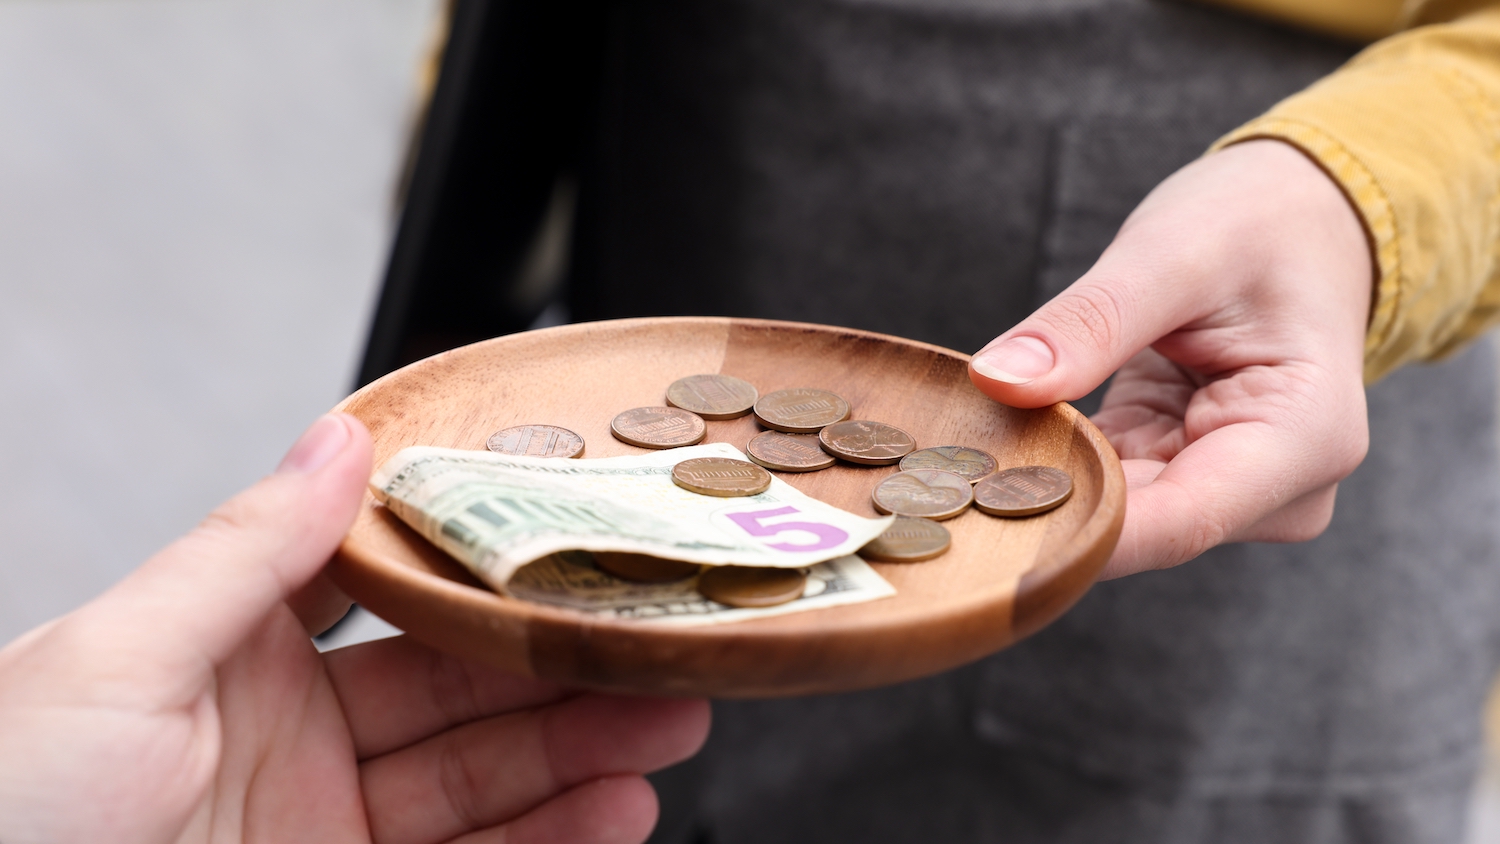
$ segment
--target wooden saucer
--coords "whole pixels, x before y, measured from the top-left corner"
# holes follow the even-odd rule
[[[591,689],[734,698],[775,697],[855,690],[889,684],[949,669],[1002,649],[1057,618],[1088,589],[1114,548],[1124,517],[1125,484],[1117,456],[1099,431],[1068,404],[1026,411],[997,404],[971,386],[966,356],[940,347],[862,331],[796,323],[720,318],[653,318],[580,324],[512,335],[453,350],[408,366],[363,388],[337,407],[363,420],[374,436],[376,466],[404,447],[426,445],[482,450],[496,430],[522,424],[556,424],[584,436],[589,459],[646,452],[610,436],[610,420],[623,409],[664,404],[667,387],[679,377],[705,373],[733,374],[765,393],[794,386],[827,388],[849,401],[858,417],[890,423],[914,435],[919,447],[966,444],[993,454],[1001,467],[1050,464],[1072,474],[1073,496],[1057,510],[1025,519],[997,518],[972,510],[944,523],[952,533],[951,551],[919,564],[871,563],[899,594],[872,602],[717,626],[683,628],[594,619],[581,613],[499,596],[367,497],[330,570],[337,584],[367,609],[433,647],[515,672]],[[777,474],[801,491],[861,515],[875,516],[869,493],[897,468],[840,464],[823,471]],[[709,423],[705,442],[728,442],[741,449],[762,429],[749,417]]]

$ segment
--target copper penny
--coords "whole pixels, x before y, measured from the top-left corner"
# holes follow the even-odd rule
[[[957,516],[970,506],[974,499],[972,488],[967,480],[952,472],[930,469],[919,469],[899,472],[887,478],[877,486],[872,496],[874,507],[882,513],[942,520]]]
[[[978,449],[960,446],[940,446],[918,450],[901,459],[900,467],[903,471],[918,469],[936,469],[953,472],[974,483],[995,472],[998,466],[994,457]]]
[[[700,564],[660,558],[644,554],[623,552],[592,552],[597,568],[621,579],[634,582],[651,583],[667,582],[685,579],[694,575],[702,568]]]
[[[834,457],[822,449],[817,436],[810,434],[790,434],[777,431],[766,431],[751,439],[746,447],[747,454],[752,461],[768,469],[786,472],[806,472],[819,470],[832,466],[836,462]]]
[[[766,428],[791,433],[816,433],[826,426],[846,419],[850,414],[850,406],[844,399],[829,391],[811,388],[795,388],[769,393],[759,398],[754,405],[755,416]]]
[[[491,435],[485,444],[491,452],[514,456],[573,458],[582,455],[585,445],[583,438],[571,430],[551,425],[523,425],[504,429]]]
[[[878,537],[859,549],[858,554],[866,559],[888,562],[915,562],[929,560],[946,552],[951,544],[951,534],[945,527],[930,519],[898,516],[891,526]]]
[[[756,495],[767,490],[773,477],[764,468],[749,462],[724,457],[706,457],[684,460],[674,466],[671,474],[673,482],[679,487],[698,494],[719,497],[739,497]]]
[[[728,606],[750,608],[767,607],[787,603],[801,597],[806,587],[806,576],[802,570],[795,569],[727,565],[708,568],[699,578],[697,585],[699,592],[709,599]]]
[[[826,426],[819,434],[820,446],[827,452],[850,462],[866,465],[893,465],[916,449],[915,439],[905,431],[885,423],[863,420],[849,420]]]
[[[723,420],[737,418],[750,413],[758,397],[758,392],[754,386],[742,379],[720,374],[704,374],[684,377],[672,383],[668,388],[666,398],[670,405],[690,411],[707,420]]]
[[[1014,517],[1027,516],[1046,512],[1062,504],[1071,496],[1073,485],[1069,474],[1057,468],[1042,466],[1025,466],[1003,470],[981,481],[975,488],[976,508],[991,515]]]
[[[611,423],[611,431],[616,438],[629,444],[652,449],[665,449],[695,444],[703,440],[706,433],[706,425],[701,417],[682,409],[670,407],[642,407],[625,411],[616,416]]]

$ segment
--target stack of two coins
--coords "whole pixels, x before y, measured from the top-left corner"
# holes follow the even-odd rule
[[[749,414],[758,397],[758,392],[752,384],[731,376],[708,374],[683,377],[672,383],[667,390],[667,406],[653,406],[634,408],[618,414],[611,422],[611,432],[617,439],[635,446],[653,449],[666,449],[698,444],[706,435],[705,420],[713,421],[734,419]]]
[[[758,422],[768,430],[751,439],[746,447],[746,454],[755,462],[772,470],[795,473],[818,471],[834,465],[835,457],[821,448],[817,434],[829,425],[844,421],[850,414],[850,406],[844,399],[829,391],[811,388],[793,388],[766,394],[755,403],[754,410]]]

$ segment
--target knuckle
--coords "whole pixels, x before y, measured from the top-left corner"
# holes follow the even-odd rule
[[[263,481],[240,492],[219,505],[200,522],[195,531],[211,541],[240,543],[248,536],[293,538],[304,534],[311,520],[304,508],[297,507],[301,500],[289,493],[287,486]]]
[[[1335,511],[1337,484],[1332,484],[1308,498],[1296,509],[1290,533],[1292,537],[1289,541],[1296,542],[1309,541],[1322,535],[1330,525]]]
[[[1095,284],[1078,285],[1054,301],[1054,309],[1049,321],[1054,328],[1072,341],[1095,348],[1112,352],[1118,350],[1125,308],[1116,293],[1106,286]]]
[[[1332,495],[1318,497],[1297,508],[1295,512],[1286,514],[1270,541],[1293,543],[1310,541],[1322,535],[1331,523],[1334,510],[1334,501]]]
[[[1349,475],[1362,463],[1368,453],[1370,440],[1368,425],[1363,423],[1351,430],[1346,438],[1341,456],[1341,467],[1343,471],[1340,475],[1340,479]]]
[[[1310,541],[1318,538],[1324,533],[1331,522],[1332,512],[1331,506],[1327,512],[1319,515],[1314,515],[1310,518],[1302,518],[1295,520],[1278,541],[1289,543],[1297,543]]]
[[[1310,541],[1322,535],[1330,525],[1335,511],[1337,485],[1330,485],[1306,495],[1251,527],[1246,533],[1245,540],[1282,543],[1296,543]]]
[[[1228,532],[1223,525],[1209,515],[1205,513],[1203,517],[1195,520],[1187,541],[1182,549],[1182,556],[1174,561],[1174,565],[1188,562],[1200,556],[1209,550],[1225,542]]]
[[[259,522],[258,508],[249,502],[246,496],[241,495],[228,500],[207,515],[199,524],[198,531],[214,539],[234,536],[253,529]]]
[[[1230,532],[1214,508],[1199,498],[1183,499],[1189,509],[1181,514],[1179,541],[1172,543],[1171,547],[1159,560],[1155,568],[1164,569],[1187,563],[1228,540]]]

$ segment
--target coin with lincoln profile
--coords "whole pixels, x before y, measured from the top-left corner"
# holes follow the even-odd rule
[[[916,444],[915,439],[905,431],[885,423],[866,420],[849,420],[832,424],[822,429],[819,434],[820,445],[825,451],[847,461],[864,465],[893,465],[915,450]]]
[[[850,414],[850,407],[847,401],[830,391],[812,388],[792,388],[773,392],[760,397],[755,403],[754,410],[757,419],[767,428],[789,433],[816,433],[828,425],[847,419]]]
[[[770,487],[772,477],[767,470],[750,462],[724,457],[705,457],[685,460],[676,464],[671,471],[672,480],[677,486],[697,494],[716,497],[740,497],[757,495]]]
[[[903,471],[917,469],[937,469],[953,472],[975,483],[997,471],[998,464],[994,457],[979,449],[961,446],[936,446],[915,451],[900,460],[900,467]]]
[[[670,405],[692,412],[707,420],[727,420],[741,417],[750,413],[759,396],[755,387],[742,379],[720,374],[703,374],[680,378],[669,386],[666,397]]]
[[[623,411],[611,421],[611,432],[618,439],[629,444],[649,449],[666,449],[696,444],[705,438],[706,426],[702,418],[688,411],[671,407],[641,407]]]
[[[583,438],[573,431],[558,426],[537,424],[511,427],[492,434],[488,439],[486,445],[489,451],[510,456],[573,458],[580,456],[584,452],[585,444]]]
[[[967,480],[952,472],[928,469],[899,472],[888,477],[877,486],[872,494],[872,502],[878,511],[888,514],[943,520],[958,516],[971,505],[974,499],[972,487]]]
[[[976,507],[987,514],[1006,517],[1023,517],[1047,512],[1061,505],[1071,496],[1073,489],[1071,477],[1063,470],[1046,466],[1023,466],[1003,470],[981,481],[974,489]]]

